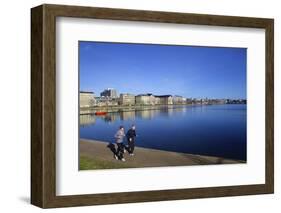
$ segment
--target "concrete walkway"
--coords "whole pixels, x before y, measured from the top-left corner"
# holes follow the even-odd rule
[[[236,160],[226,159],[218,157],[214,157],[198,155],[189,154],[174,152],[151,149],[138,147],[135,147],[135,156],[129,156],[127,152],[124,155],[126,162],[119,161],[114,159],[111,150],[106,146],[110,143],[99,141],[90,140],[84,139],[80,139],[79,147],[81,156],[85,156],[89,158],[97,159],[100,161],[105,161],[110,162],[116,164],[122,164],[122,166],[133,167],[149,167],[172,166],[177,166],[198,165],[221,164],[246,163],[244,161],[240,161]]]

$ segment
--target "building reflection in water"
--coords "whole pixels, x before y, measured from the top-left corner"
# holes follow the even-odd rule
[[[143,119],[148,119],[150,120],[154,118],[159,115],[169,117],[174,113],[185,113],[186,111],[186,107],[163,107],[161,108],[149,110],[135,110],[133,109],[129,111],[112,112],[105,114],[107,115],[97,116],[93,114],[81,115],[80,116],[80,125],[84,126],[89,125],[95,124],[96,123],[96,119],[98,119],[102,120],[107,123],[111,123],[120,120],[124,120],[122,121],[129,120],[135,120],[136,117]]]
[[[158,110],[143,110],[139,111],[136,111],[136,116],[141,118],[144,119],[153,119],[151,118],[155,117],[156,111]]]
[[[101,119],[105,121],[106,123],[110,123],[120,119],[120,117],[119,113],[115,113],[115,112],[113,113],[109,113],[104,116],[99,116],[100,118]]]
[[[136,115],[136,111],[134,110],[130,110],[132,111],[124,111],[120,112],[120,119],[123,120],[134,120]]]
[[[168,117],[172,115],[174,111],[174,108],[168,107],[163,108],[159,109],[159,114],[160,112],[161,116],[165,116]]]
[[[80,125],[85,126],[93,124],[95,124],[96,120],[96,119],[95,115],[91,114],[88,114],[84,115],[80,115]]]

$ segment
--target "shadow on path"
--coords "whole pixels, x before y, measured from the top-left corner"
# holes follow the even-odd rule
[[[114,155],[118,154],[117,153],[117,151],[115,145],[113,143],[109,143],[107,146],[107,147],[113,154]]]

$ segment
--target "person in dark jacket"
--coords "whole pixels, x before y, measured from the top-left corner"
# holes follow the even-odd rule
[[[126,135],[128,143],[128,147],[127,148],[128,152],[130,155],[131,156],[135,155],[134,154],[135,140],[136,136],[136,132],[135,128],[136,129],[135,125],[132,125],[130,129],[128,130]]]

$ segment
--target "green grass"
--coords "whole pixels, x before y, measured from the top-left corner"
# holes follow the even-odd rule
[[[81,155],[83,156],[80,156],[79,169],[82,170],[86,170],[103,169],[110,169],[127,168],[131,168],[131,167],[124,165],[123,162],[118,161],[114,162],[110,162],[96,159],[91,157],[85,156]]]

